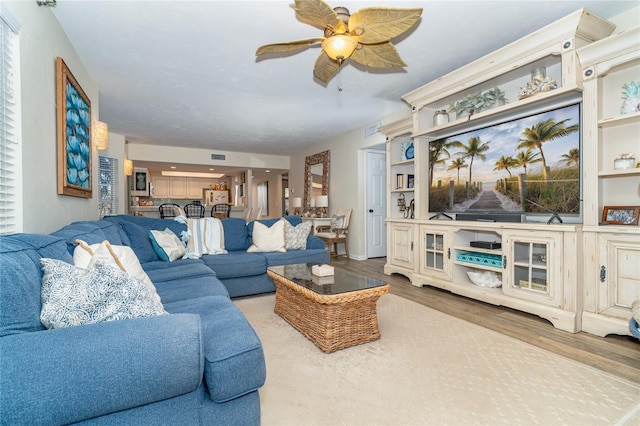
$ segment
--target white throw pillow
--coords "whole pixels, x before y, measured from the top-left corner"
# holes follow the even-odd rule
[[[286,252],[285,243],[284,223],[285,219],[282,218],[270,227],[268,227],[262,223],[257,221],[254,222],[252,239],[253,243],[247,250],[247,252]]]
[[[80,239],[76,240],[77,245],[74,251],[73,258],[75,266],[84,269],[92,269],[96,262],[101,261],[116,266],[123,271],[143,281],[150,291],[157,302],[160,302],[160,298],[154,285],[142,267],[137,257],[132,249],[128,246],[112,245],[106,240],[101,243],[89,245]]]
[[[186,245],[179,239],[175,233],[166,227],[164,231],[152,230],[148,232],[155,252],[162,260],[171,262],[182,257],[186,252]]]
[[[153,298],[147,286],[140,280],[112,265],[98,261],[92,269],[86,270],[56,259],[41,258],[44,275],[42,279],[41,294],[42,307],[40,317],[41,322],[47,329],[68,327],[123,319],[144,317],[167,314],[162,305]]]
[[[312,226],[312,221],[304,221],[296,226],[294,226],[285,219],[285,241],[287,250],[302,250],[306,249],[307,239],[310,233]]]

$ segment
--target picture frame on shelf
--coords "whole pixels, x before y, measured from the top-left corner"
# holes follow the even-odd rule
[[[401,156],[402,161],[410,160],[414,159],[415,154],[414,151],[414,145],[412,141],[406,141],[401,144],[402,154],[402,158]]]
[[[605,224],[622,225],[638,225],[640,214],[640,206],[604,206],[603,209],[601,222]]]
[[[91,104],[90,100],[61,57],[56,57],[56,68],[57,158],[57,194],[86,198],[92,198],[92,143]]]

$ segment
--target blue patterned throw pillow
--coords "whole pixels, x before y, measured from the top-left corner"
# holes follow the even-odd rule
[[[42,258],[41,262],[44,273],[41,290],[42,307],[40,320],[47,329],[68,327],[124,319],[167,314],[159,300],[154,298],[146,284],[142,281],[113,266],[99,261],[88,271],[56,259]]]
[[[310,233],[312,226],[312,222],[308,221],[304,221],[296,226],[293,226],[292,224],[285,220],[285,244],[287,250],[302,250],[306,249],[307,239]]]

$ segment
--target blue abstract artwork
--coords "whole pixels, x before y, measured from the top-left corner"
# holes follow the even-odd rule
[[[66,150],[67,184],[75,186],[84,189],[90,189],[90,113],[89,107],[72,84],[67,81],[66,100]]]
[[[57,99],[57,142],[58,194],[87,198],[92,198],[92,168],[91,101],[61,58],[57,56],[56,61]]]

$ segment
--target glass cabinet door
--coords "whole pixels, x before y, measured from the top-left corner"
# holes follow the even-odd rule
[[[420,269],[421,273],[429,275],[437,274],[445,277],[449,276],[450,267],[449,266],[450,256],[449,229],[439,229],[435,227],[426,225],[420,227],[421,244],[420,261]]]
[[[556,288],[562,288],[557,281],[561,259],[557,259],[562,247],[562,235],[544,234],[549,236],[538,236],[534,237],[517,235],[517,232],[508,232],[505,239],[507,248],[503,260],[503,269],[506,273],[507,279],[506,286],[503,282],[503,290],[505,294],[551,305],[556,305],[559,298],[559,292]]]

